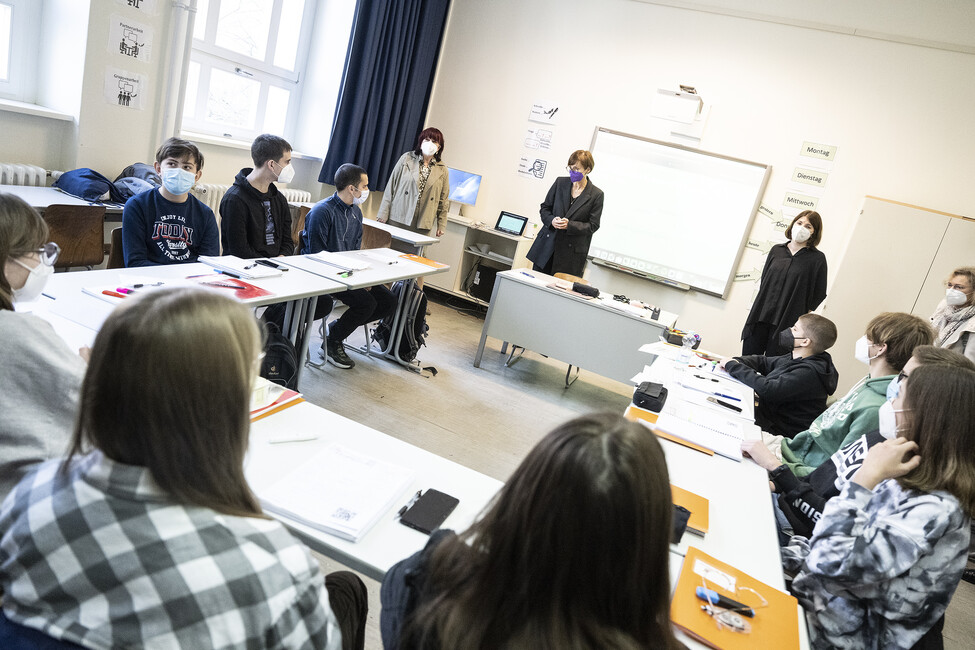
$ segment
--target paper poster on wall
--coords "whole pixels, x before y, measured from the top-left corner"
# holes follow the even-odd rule
[[[133,59],[149,63],[152,45],[152,27],[117,15],[112,15],[108,45],[109,51]]]
[[[156,15],[157,0],[116,0],[117,4],[134,9],[145,15]]]
[[[527,178],[543,179],[546,171],[548,162],[546,160],[529,156],[522,156],[519,161],[518,174]]]
[[[526,132],[524,144],[525,148],[536,150],[550,150],[552,138],[553,133],[551,129],[546,129],[529,126]]]
[[[128,108],[144,110],[144,91],[147,87],[147,78],[144,74],[135,73],[107,66],[104,89],[105,100],[109,103]]]
[[[792,192],[786,192],[783,201],[783,206],[790,208],[797,208],[800,210],[816,210],[818,205],[819,199],[813,196]]]
[[[758,281],[761,277],[762,269],[754,267],[749,271],[740,271],[736,272],[734,279],[735,282],[750,281]]]
[[[550,102],[536,102],[532,104],[530,111],[529,121],[548,124],[556,124],[559,108],[557,104]]]
[[[774,222],[779,220],[782,218],[782,214],[781,210],[775,209],[763,202],[760,205],[758,209],[758,213],[773,221]]]

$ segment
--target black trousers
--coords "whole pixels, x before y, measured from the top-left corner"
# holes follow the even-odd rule
[[[328,340],[343,341],[357,328],[367,323],[382,319],[393,313],[396,305],[396,298],[389,289],[382,285],[377,285],[366,289],[355,289],[320,297],[315,314],[315,320],[326,317],[332,308],[332,297],[341,301],[349,307],[344,314],[335,322],[327,333]]]
[[[368,597],[367,590],[362,580],[354,573],[347,571],[338,571],[325,575],[325,585],[328,593],[330,606],[338,621],[342,636],[342,650],[364,650],[364,632],[367,620],[368,606]]]
[[[742,356],[755,355],[777,356],[791,352],[791,350],[781,348],[778,343],[778,332],[773,324],[762,322],[757,322],[752,325],[750,335],[742,340]]]

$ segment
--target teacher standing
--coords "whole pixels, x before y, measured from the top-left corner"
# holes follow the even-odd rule
[[[595,164],[592,154],[586,150],[577,150],[569,156],[567,169],[569,176],[556,178],[540,208],[540,216],[543,226],[528,253],[527,258],[534,263],[533,270],[552,275],[559,272],[582,277],[586,263],[592,235],[599,228],[604,199],[604,193],[587,179]]]
[[[419,134],[414,150],[404,153],[395,165],[386,187],[377,218],[381,222],[390,221],[421,234],[440,237],[444,234],[447,221],[449,186],[448,168],[441,161],[444,148],[444,136],[437,128],[427,128]]]
[[[761,278],[759,291],[747,318],[742,334],[742,355],[759,355],[776,356],[793,352],[778,345],[778,336],[781,331],[792,327],[800,316],[816,309],[826,296],[827,261],[824,254],[816,248],[822,237],[822,219],[818,212],[808,210],[799,213],[785,232],[787,242],[773,246],[768,254]]]

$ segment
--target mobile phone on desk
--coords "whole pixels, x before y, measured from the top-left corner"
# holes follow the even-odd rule
[[[458,499],[435,489],[428,489],[401,515],[400,520],[402,524],[429,535],[432,531],[437,529],[453,511],[459,503]]]

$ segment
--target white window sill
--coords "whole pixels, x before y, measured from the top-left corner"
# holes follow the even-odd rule
[[[230,138],[198,133],[184,130],[180,132],[180,136],[196,143],[201,143],[233,149],[244,150],[249,152],[251,147],[251,142],[243,141]],[[321,161],[322,157],[303,153],[296,151],[292,151],[292,158]]]
[[[56,120],[74,122],[75,119],[73,115],[64,113],[38,105],[6,99],[0,99],[0,111],[17,113],[47,118]]]

